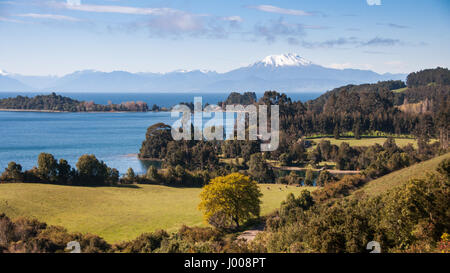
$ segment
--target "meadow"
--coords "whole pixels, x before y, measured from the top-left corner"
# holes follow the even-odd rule
[[[321,138],[312,138],[307,140],[312,140],[316,143],[318,143],[322,140],[330,141],[331,144],[339,146],[341,143],[346,142],[351,146],[371,146],[377,144],[383,145],[383,143],[388,139],[385,137],[364,137],[360,139],[356,139],[352,137],[342,137],[339,139],[328,137]],[[413,138],[394,138],[396,143],[399,147],[403,147],[409,145],[407,144],[412,144],[417,149],[417,140]],[[434,141],[436,140],[432,140],[432,142]]]
[[[205,226],[201,212],[197,208],[199,201],[200,188],[181,188],[153,185],[138,185],[134,187],[84,187],[18,183],[16,184],[0,184],[0,211],[13,218],[20,217],[36,218],[49,224],[63,226],[71,232],[93,233],[102,237],[111,243],[133,239],[145,232],[150,232],[160,229],[164,229],[170,232],[175,231],[184,224],[190,226]],[[277,208],[290,192],[297,195],[304,189],[314,190],[314,188],[275,185],[271,184],[261,184],[262,200],[262,215],[268,214]]]

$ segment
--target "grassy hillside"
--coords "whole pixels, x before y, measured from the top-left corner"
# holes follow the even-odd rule
[[[392,92],[397,93],[401,93],[406,91],[407,90],[409,89],[406,87],[405,87],[403,88],[392,90]]]
[[[450,153],[434,158],[430,160],[419,163],[404,169],[399,170],[369,182],[365,185],[359,190],[355,192],[363,191],[370,196],[375,196],[385,192],[390,189],[394,187],[398,186],[406,182],[411,178],[424,176],[427,172],[436,170],[437,167],[440,162],[445,159],[450,158]]]
[[[129,187],[83,187],[37,184],[0,184],[0,213],[4,212],[12,218],[23,216],[36,218],[49,224],[65,226],[69,231],[95,234],[104,237],[109,243],[132,239],[145,232],[150,232],[157,229],[176,230],[183,224],[190,225],[204,225],[201,213],[198,208],[200,188],[176,188],[153,185],[140,185],[135,188]],[[278,185],[260,185],[263,195],[262,214],[267,214],[280,206],[281,201],[285,199],[288,193],[298,194],[303,188],[290,187],[280,190]]]

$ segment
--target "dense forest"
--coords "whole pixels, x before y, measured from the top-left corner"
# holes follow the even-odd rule
[[[79,101],[53,93],[49,95],[39,95],[31,98],[24,96],[18,96],[14,98],[10,98],[0,99],[0,109],[27,110],[52,111],[77,112],[93,112],[98,111],[102,112],[117,111],[123,111],[144,112],[149,111],[148,105],[144,102],[126,102],[119,104],[112,104],[104,105],[96,104],[93,102],[89,102]],[[154,105],[153,109],[158,109],[158,107]]]

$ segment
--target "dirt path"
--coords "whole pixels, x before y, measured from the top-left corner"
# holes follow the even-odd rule
[[[238,236],[238,239],[244,239],[248,242],[253,241],[256,236],[259,233],[263,231],[264,231],[264,224],[260,224],[259,226],[255,227],[255,229],[249,230],[244,231],[241,235]]]

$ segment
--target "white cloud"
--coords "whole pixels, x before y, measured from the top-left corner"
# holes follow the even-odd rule
[[[98,13],[108,13],[134,15],[142,15],[147,17],[142,21],[129,25],[129,29],[133,29],[145,26],[149,31],[151,36],[179,36],[184,35],[199,36],[221,38],[226,36],[227,32],[225,28],[224,22],[228,22],[231,26],[235,26],[243,20],[240,16],[220,17],[213,17],[203,14],[195,14],[176,9],[161,7],[163,8],[147,8],[127,6],[111,5],[97,5],[83,4],[79,1],[71,1],[71,3],[67,2],[63,3],[50,3],[53,7],[62,9],[85,12]],[[77,4],[72,3],[77,2]]]
[[[311,13],[309,13],[302,10],[286,9],[274,6],[268,5],[260,5],[256,6],[252,6],[249,8],[251,8],[266,12],[282,14],[288,15],[303,16],[309,16],[313,14]]]
[[[326,67],[336,69],[345,69],[353,67],[351,63],[334,63],[332,64],[326,65]]]
[[[377,6],[381,5],[381,0],[366,0],[368,5],[372,6],[377,5]]]
[[[4,17],[0,17],[0,22],[4,22],[15,23],[23,23],[23,21],[12,19]]]
[[[373,69],[373,66],[369,64],[361,64],[343,63],[332,63],[334,64],[325,65],[325,67],[342,70],[345,69],[360,69],[369,70]]]
[[[61,15],[51,14],[40,14],[32,13],[28,13],[26,14],[19,14],[16,16],[22,17],[26,17],[38,19],[47,19],[54,20],[67,21],[71,21],[75,22],[76,21],[81,21],[78,19],[73,17]]]
[[[227,17],[222,17],[222,20],[226,21],[237,22],[243,22],[243,19],[239,16],[231,16]]]
[[[81,5],[81,0],[67,0],[66,3],[67,1],[67,5],[77,6]]]
[[[126,6],[104,5],[89,5],[81,4],[81,2],[72,0],[74,2],[80,2],[80,4],[69,4],[68,2],[65,4],[57,4],[57,6],[61,6],[67,9],[72,10],[88,12],[105,13],[118,13],[123,14],[146,15],[163,15],[180,12],[180,11],[169,8],[142,8]]]

